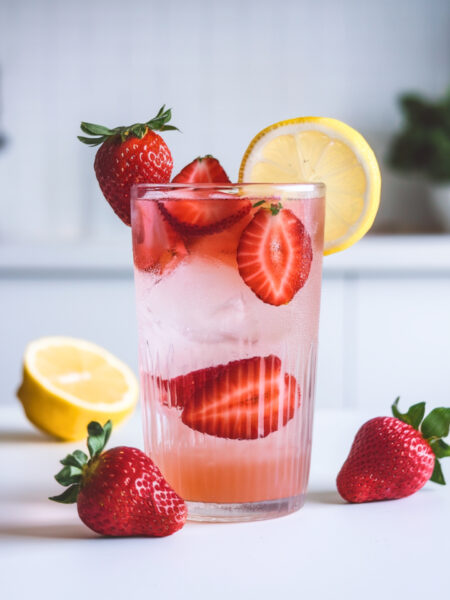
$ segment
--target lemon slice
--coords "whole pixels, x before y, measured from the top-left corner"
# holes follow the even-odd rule
[[[364,138],[355,130],[344,123],[334,119],[317,117],[304,117],[279,122],[267,127],[254,137],[245,153],[240,166],[239,182],[278,183],[323,182],[326,186],[326,210],[324,255],[340,251],[354,244],[368,231],[373,223],[379,206],[381,183],[380,171],[374,153]]]
[[[102,424],[110,418],[115,426],[132,412],[138,400],[138,384],[132,371],[122,362],[104,349],[90,342],[66,337],[45,337],[32,342],[27,346],[24,357],[23,380],[17,394],[30,421],[40,429],[63,440],[79,440],[85,438],[88,423],[93,420],[98,421]]]

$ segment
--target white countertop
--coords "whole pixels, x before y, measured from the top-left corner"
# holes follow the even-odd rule
[[[450,234],[435,234],[433,235],[368,235],[353,247],[324,259],[324,276],[363,273],[367,274],[404,273],[432,275],[450,275]],[[60,275],[74,274],[89,275],[132,276],[132,261],[131,242],[124,241],[104,243],[85,240],[80,242],[38,243],[0,243],[0,276],[17,275],[55,274]]]
[[[125,598],[219,600],[234,598],[267,600],[296,598],[367,600],[384,598],[416,600],[431,595],[440,597],[448,587],[448,535],[450,531],[450,489],[430,483],[413,496],[402,500],[361,505],[347,505],[337,496],[334,481],[359,426],[373,414],[336,411],[319,411],[316,416],[310,489],[305,507],[293,515],[269,521],[239,524],[206,524],[188,523],[178,534],[162,539],[138,538],[114,539],[100,538],[80,523],[74,505],[59,505],[46,500],[61,487],[53,480],[60,458],[80,444],[52,443],[29,425],[18,406],[0,408],[0,589],[5,600],[102,598],[110,600]],[[143,446],[138,414],[114,434],[109,446],[123,444]],[[443,460],[446,477],[450,480],[450,467]]]

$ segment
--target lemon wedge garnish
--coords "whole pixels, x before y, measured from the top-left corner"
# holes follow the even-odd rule
[[[40,429],[63,440],[79,440],[85,438],[88,423],[93,420],[98,421],[102,424],[110,418],[115,426],[132,412],[138,400],[138,384],[132,371],[122,362],[104,349],[92,343],[82,340],[65,337],[46,337],[31,342],[26,348],[23,367],[23,381],[17,393],[29,420]]]
[[[340,251],[354,244],[369,230],[375,218],[380,202],[381,177],[376,157],[365,139],[354,129],[342,122],[331,118],[313,117],[303,117],[276,123],[266,128],[254,137],[247,149],[241,163],[239,175],[239,182],[278,183],[323,182],[326,186],[326,209],[324,255]]]

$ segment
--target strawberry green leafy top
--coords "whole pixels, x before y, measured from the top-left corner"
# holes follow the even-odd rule
[[[160,109],[155,117],[144,123],[138,123],[128,126],[121,126],[111,129],[104,126],[85,122],[82,122],[80,126],[83,132],[92,137],[77,136],[80,141],[90,146],[96,146],[101,144],[108,139],[113,137],[120,136],[122,142],[131,136],[136,137],[141,140],[149,130],[158,131],[179,130],[175,126],[166,124],[171,120],[172,116],[171,109],[166,109],[164,104]]]
[[[399,397],[392,405],[393,416],[410,425],[421,433],[432,449],[435,455],[435,465],[430,480],[434,482],[442,485],[446,484],[439,459],[450,456],[450,446],[442,438],[448,436],[450,429],[450,408],[440,407],[433,409],[424,419],[425,411],[425,402],[418,403],[410,407],[407,413],[401,413],[398,408]]]
[[[91,465],[95,458],[100,455],[107,443],[110,437],[112,429],[112,423],[109,419],[103,427],[97,422],[93,421],[88,424],[88,437],[87,442],[90,458],[81,450],[76,450],[60,461],[63,467],[55,476],[56,481],[67,488],[61,495],[48,498],[57,502],[69,504],[76,502],[80,488],[83,472],[87,466]]]

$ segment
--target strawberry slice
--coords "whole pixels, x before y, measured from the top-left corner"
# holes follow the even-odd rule
[[[172,180],[173,183],[181,183],[185,184],[190,183],[230,183],[228,176],[218,160],[211,155],[207,155],[195,159],[181,170]]]
[[[146,383],[156,387],[156,391],[162,404],[170,408],[183,408],[187,402],[189,402],[194,395],[195,391],[199,389],[203,389],[207,382],[216,379],[221,372],[225,369],[225,365],[220,365],[197,370],[171,379],[164,379],[154,376],[149,375]]]
[[[237,249],[237,260],[239,272],[244,281],[260,299],[269,304],[278,306],[288,303],[303,286],[308,278],[313,257],[311,239],[303,224],[294,214],[291,210],[282,208],[280,203],[259,210],[243,232]]]
[[[156,203],[151,201],[136,202],[132,216],[133,226],[133,253],[135,266],[139,269],[152,272],[158,275],[166,274],[173,270],[184,257],[189,254],[181,237],[163,217],[160,212]]]
[[[191,428],[197,431],[218,437],[234,439],[255,439],[265,437],[287,423],[294,415],[296,409],[300,402],[300,391],[294,377],[282,372],[280,358],[271,355],[264,357],[256,357],[231,362],[206,376],[202,385],[195,385],[192,395],[186,396],[181,420]]]
[[[183,191],[183,198],[163,202],[160,206],[162,213],[175,228],[183,234],[194,235],[206,235],[220,232],[230,227],[250,212],[251,204],[248,199],[243,199],[224,193],[215,193],[213,200],[209,191],[196,190],[195,192]],[[173,183],[193,184],[200,183],[230,183],[229,178],[217,159],[208,155],[196,159],[188,165],[173,179]]]
[[[190,254],[211,258],[221,261],[237,269],[236,254],[237,256],[237,249],[242,232],[248,224],[252,217],[250,212],[237,222],[225,230],[214,234],[202,236],[196,235],[186,236],[184,240],[187,248]]]

